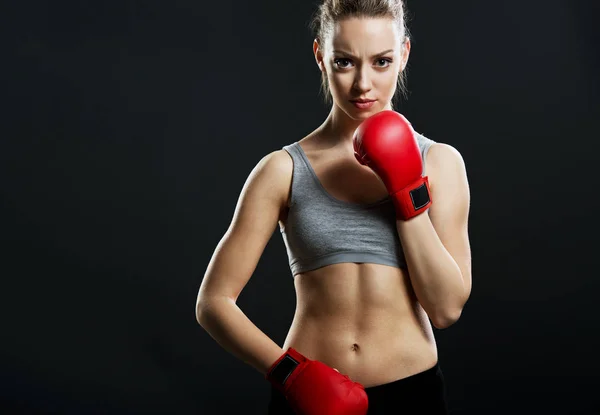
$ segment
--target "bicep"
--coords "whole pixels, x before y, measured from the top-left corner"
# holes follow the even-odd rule
[[[281,210],[285,206],[286,194],[286,177],[289,182],[291,158],[288,163],[283,154],[275,152],[262,159],[250,174],[240,194],[230,226],[218,244],[209,263],[199,291],[198,298],[228,297],[235,301],[251,277],[266,246],[277,226]]]
[[[427,157],[429,169],[432,204],[429,210],[429,217],[441,241],[461,270],[463,276],[468,298],[471,288],[471,252],[468,231],[468,220],[470,205],[470,191],[464,162],[459,152],[451,146],[444,144],[435,144],[429,151]]]

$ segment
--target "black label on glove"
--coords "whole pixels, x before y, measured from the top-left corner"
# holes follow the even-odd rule
[[[430,200],[430,196],[427,187],[425,183],[409,192],[415,211],[420,209],[428,204]]]
[[[272,371],[270,377],[272,381],[276,382],[281,385],[284,385],[286,380],[298,365],[299,363],[294,359],[287,354],[277,365]]]

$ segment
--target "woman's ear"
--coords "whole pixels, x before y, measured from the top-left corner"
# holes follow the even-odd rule
[[[407,37],[402,48],[403,50],[402,55],[401,66],[400,71],[404,71],[405,67],[406,68],[410,53],[411,49],[411,43],[409,38]]]
[[[319,43],[318,39],[315,38],[313,42],[313,51],[316,62],[322,72],[325,72],[325,66],[324,61],[323,52]]]

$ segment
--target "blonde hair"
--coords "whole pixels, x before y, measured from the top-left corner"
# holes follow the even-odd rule
[[[410,38],[406,22],[406,10],[403,0],[324,0],[314,14],[310,23],[314,38],[322,45],[326,37],[331,34],[335,23],[348,18],[357,17],[377,18],[382,17],[388,17],[393,19],[399,27],[403,43]],[[400,92],[406,99],[406,67],[399,73],[396,91],[392,100],[394,102]],[[322,73],[321,80],[321,90],[326,104],[333,104],[326,73]]]

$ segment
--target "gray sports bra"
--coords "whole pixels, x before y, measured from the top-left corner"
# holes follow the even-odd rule
[[[331,196],[322,185],[300,145],[296,142],[282,148],[291,155],[294,164],[290,199],[290,206],[287,219],[280,229],[287,251],[292,276],[332,264],[345,262],[382,264],[402,268],[406,267],[404,255],[396,229],[396,218],[393,204],[389,196],[373,204],[364,204],[342,201]],[[417,133],[417,139],[423,161],[433,141]]]

